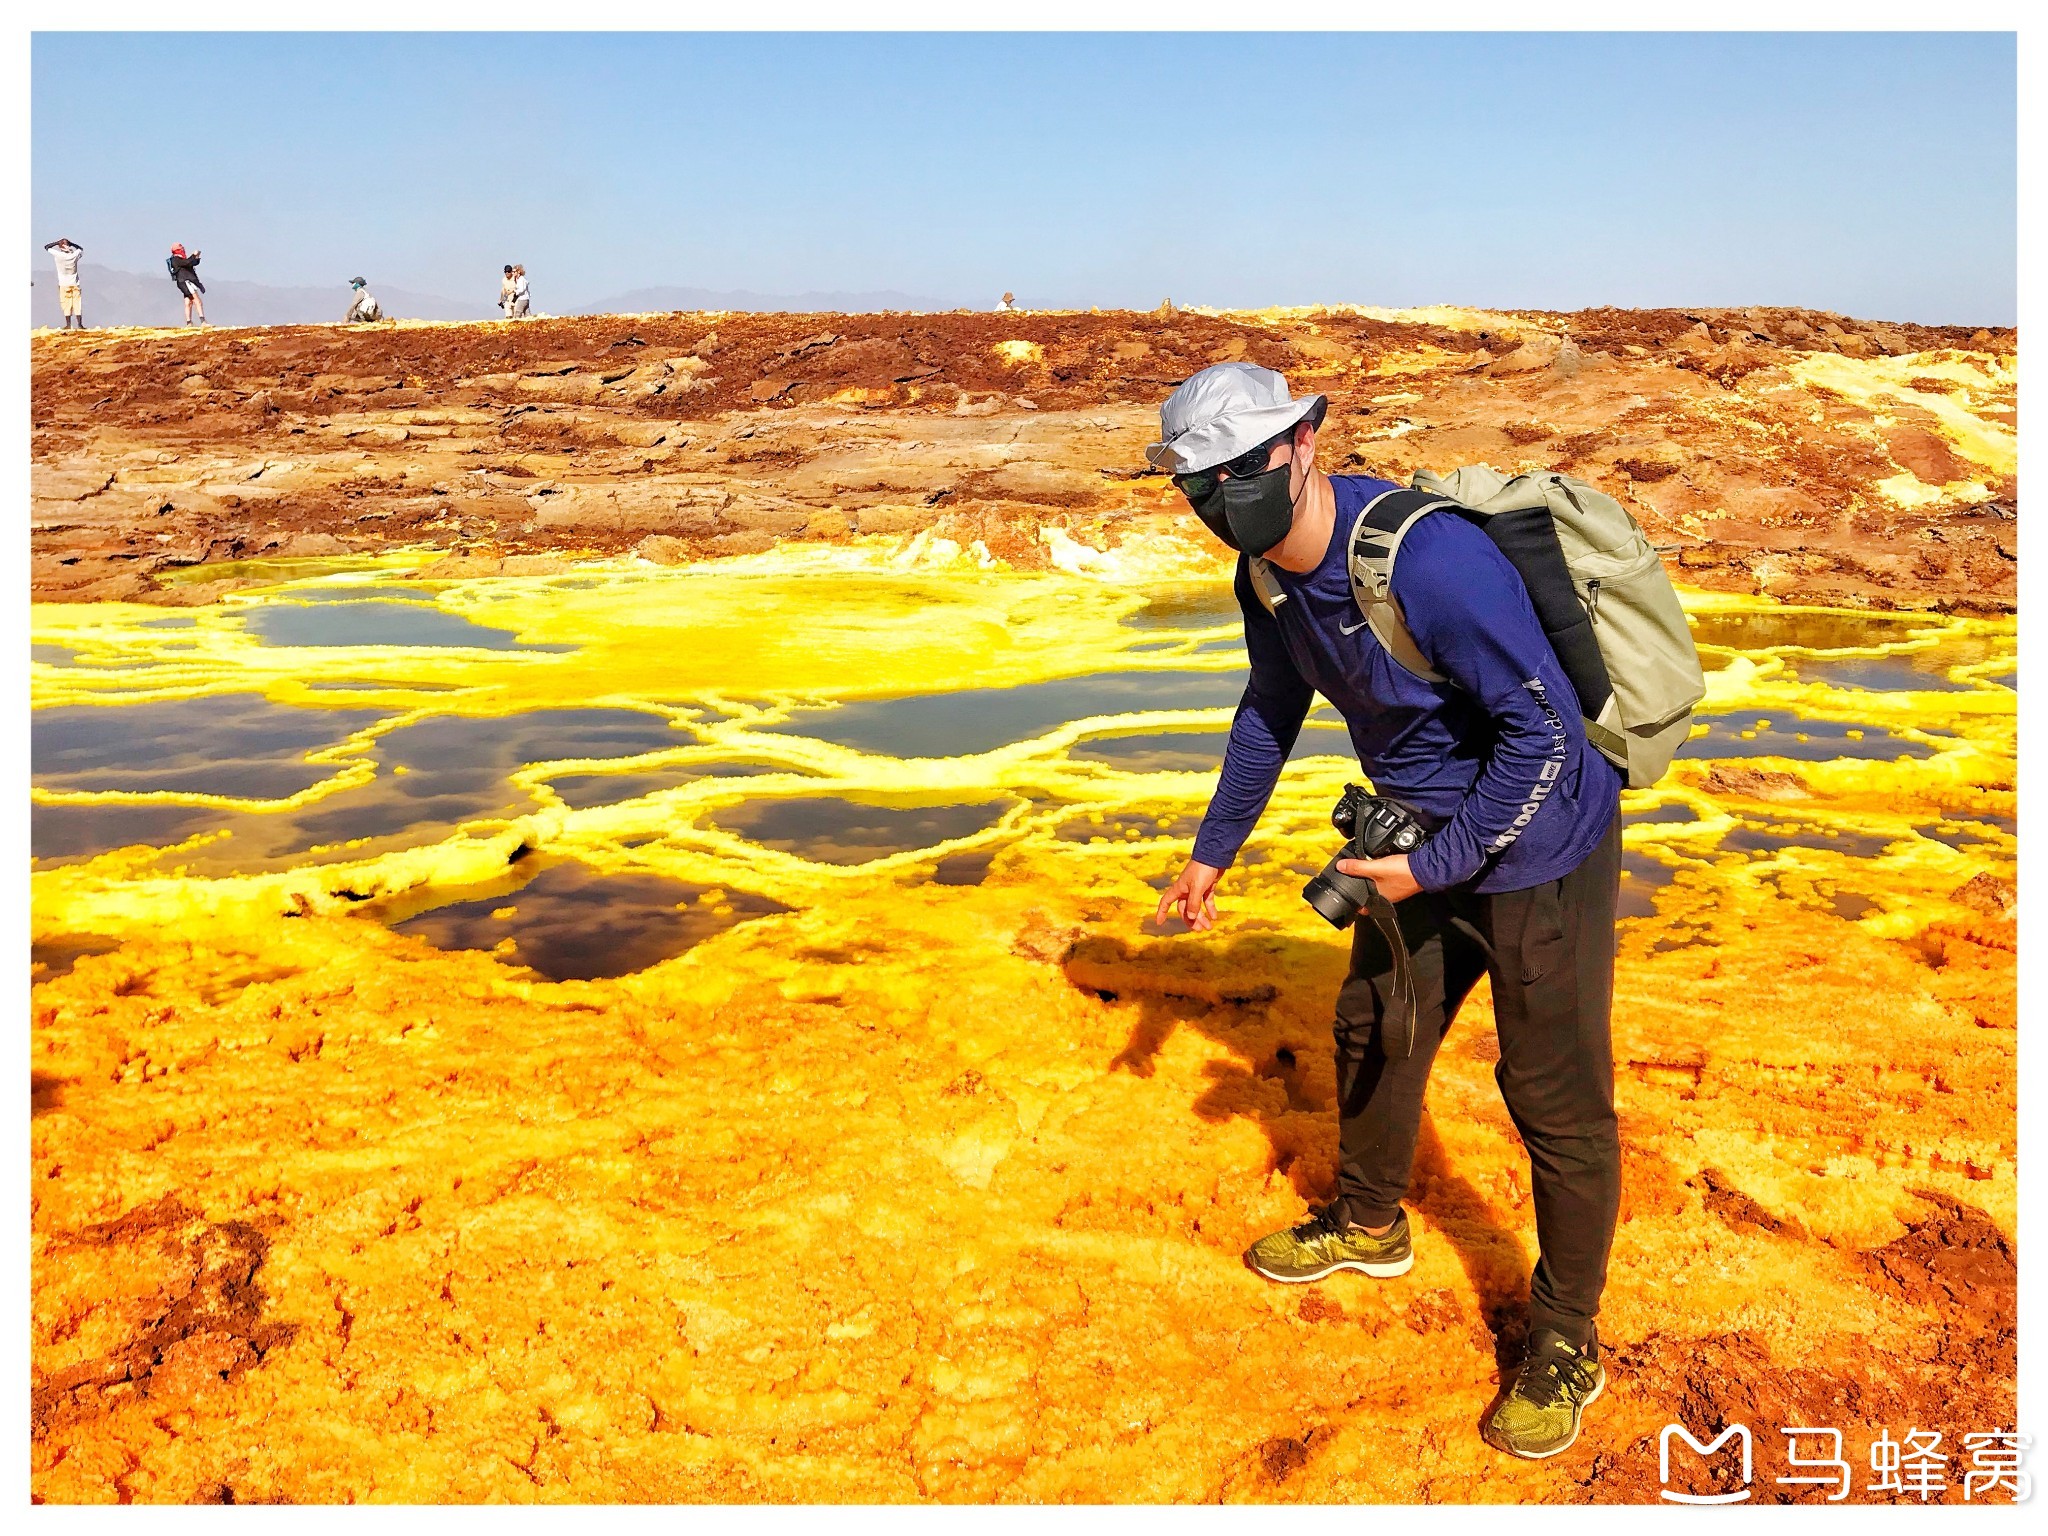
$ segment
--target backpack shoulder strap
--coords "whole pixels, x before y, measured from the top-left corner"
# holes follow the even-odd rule
[[[1431,667],[1418,648],[1391,587],[1394,565],[1401,544],[1416,521],[1431,511],[1456,505],[1445,498],[1414,490],[1397,488],[1380,494],[1361,510],[1350,533],[1348,567],[1354,596],[1369,627],[1396,662],[1425,681],[1442,682],[1446,678]]]
[[[1287,600],[1287,594],[1272,573],[1269,563],[1261,557],[1248,557],[1248,574],[1256,596],[1270,614]]]

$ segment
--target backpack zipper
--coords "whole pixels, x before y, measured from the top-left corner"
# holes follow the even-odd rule
[[[1602,581],[1597,577],[1586,581],[1586,606],[1589,622],[1596,620],[1598,599]]]

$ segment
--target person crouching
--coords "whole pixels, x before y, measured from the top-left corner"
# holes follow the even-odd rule
[[[352,302],[345,318],[345,323],[367,323],[379,321],[382,317],[381,308],[377,300],[367,289],[365,278],[358,276],[351,280]]]

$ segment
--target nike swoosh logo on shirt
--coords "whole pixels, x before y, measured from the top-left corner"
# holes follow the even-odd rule
[[[1354,634],[1365,627],[1369,621],[1361,620],[1360,624],[1353,626],[1346,627],[1339,620],[1339,628],[1341,633],[1347,636]]]

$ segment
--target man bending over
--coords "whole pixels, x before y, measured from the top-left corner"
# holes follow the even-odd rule
[[[1170,472],[1204,525],[1239,553],[1235,578],[1251,671],[1192,858],[1159,903],[1202,931],[1215,923],[1214,890],[1263,811],[1318,691],[1341,713],[1374,792],[1403,802],[1430,832],[1412,854],[1338,863],[1392,900],[1412,963],[1416,1012],[1411,1052],[1389,1056],[1382,1033],[1396,982],[1394,952],[1373,922],[1354,925],[1350,970],[1335,1003],[1341,1169],[1337,1197],[1303,1224],[1258,1240],[1245,1259],[1271,1281],[1303,1284],[1344,1268],[1392,1278],[1413,1264],[1406,1197],[1431,1062],[1459,1006],[1481,976],[1490,974],[1500,1053],[1495,1079],[1529,1154],[1540,1254],[1531,1283],[1529,1354],[1481,1430],[1487,1442],[1518,1457],[1554,1456],[1576,1440],[1582,1410],[1605,1386],[1594,1327],[1618,1211],[1620,1167],[1609,1023],[1620,857],[1619,772],[1586,741],[1576,696],[1539,623],[1520,575],[1482,530],[1448,510],[1423,514],[1402,542],[1391,588],[1423,659],[1445,681],[1431,682],[1397,662],[1370,630],[1351,589],[1347,545],[1360,510],[1394,484],[1366,476],[1328,476],[1313,467],[1324,398],[1291,399],[1281,374],[1235,361],[1202,370],[1166,399],[1151,463]],[[1269,587],[1270,610],[1254,588],[1254,559]]]

